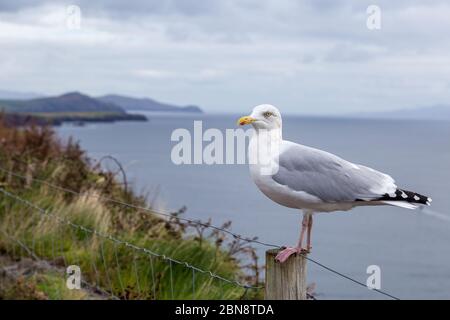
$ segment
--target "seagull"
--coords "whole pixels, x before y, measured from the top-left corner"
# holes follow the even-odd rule
[[[393,178],[385,174],[368,167],[347,161],[331,153],[282,139],[282,118],[278,108],[268,104],[263,104],[255,107],[250,115],[242,117],[237,121],[240,126],[251,124],[254,129],[254,133],[250,139],[248,150],[250,173],[252,179],[261,192],[276,203],[286,207],[303,210],[303,216],[298,244],[294,247],[286,247],[277,254],[276,261],[283,263],[292,255],[298,253],[305,254],[311,251],[311,234],[314,214],[320,212],[346,211],[359,206],[371,206],[388,205],[411,209],[415,209],[422,205],[430,205],[432,200],[428,197],[417,193],[401,189],[397,187]],[[306,232],[306,247],[302,247]]]

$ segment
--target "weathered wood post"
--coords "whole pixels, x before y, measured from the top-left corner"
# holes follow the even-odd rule
[[[283,263],[276,262],[275,258],[279,250],[277,249],[273,249],[266,251],[266,264],[265,287],[265,300],[306,300],[307,296],[306,265],[307,259],[302,255],[292,255],[288,260]]]

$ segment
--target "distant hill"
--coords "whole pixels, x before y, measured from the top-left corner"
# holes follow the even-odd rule
[[[111,103],[102,101],[77,92],[72,92],[54,97],[49,97],[26,100],[0,100],[0,111],[4,111],[10,115],[25,115],[40,119],[53,124],[58,124],[71,121],[82,122],[109,122],[126,120],[141,121],[147,121],[146,117],[142,115],[138,115],[128,114],[123,108]],[[11,119],[23,119],[15,117]]]
[[[1,99],[8,100],[25,100],[39,98],[43,96],[39,94],[31,92],[20,92],[4,90],[0,90],[0,101]]]
[[[392,111],[382,112],[365,112],[355,113],[348,116],[359,118],[368,118],[391,119],[401,119],[434,120],[450,120],[450,105],[435,105],[433,106],[424,107],[409,109],[401,109]]]
[[[179,112],[200,113],[204,112],[198,107],[196,106],[177,106],[165,103],[162,103],[149,98],[136,98],[118,95],[110,94],[98,98],[98,100],[105,102],[112,103],[119,106],[128,111],[134,110],[139,111],[147,111],[170,112]]]
[[[0,109],[4,109],[9,112],[25,113],[52,112],[50,113],[59,112],[100,112],[123,113],[127,112],[118,106],[111,103],[100,101],[83,94],[76,92],[71,92],[55,97],[49,97],[26,100],[0,100]]]

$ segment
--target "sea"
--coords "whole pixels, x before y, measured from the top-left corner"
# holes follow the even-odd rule
[[[410,210],[394,207],[359,207],[347,212],[320,213],[315,216],[310,258],[364,284],[377,275],[381,289],[401,299],[450,299],[450,122],[438,121],[356,119],[284,116],[283,121],[283,138],[292,141],[325,150],[358,164],[363,164],[391,175],[399,187],[433,197],[432,206],[424,210]],[[136,192],[148,194],[149,203],[160,210],[175,211],[185,206],[187,210],[184,214],[185,218],[206,220],[210,218],[215,226],[232,220],[231,231],[247,237],[257,236],[260,241],[278,245],[293,245],[297,242],[302,215],[300,211],[283,207],[266,198],[256,187],[249,176],[248,164],[175,164],[171,155],[173,148],[179,142],[170,140],[175,129],[188,129],[194,144],[194,121],[202,121],[203,131],[213,127],[224,133],[226,129],[236,129],[236,120],[241,115],[221,114],[147,114],[149,122],[124,122],[78,125],[66,124],[56,129],[62,140],[71,137],[78,141],[94,163],[108,154],[120,161],[126,173],[128,183]],[[314,263],[308,262],[308,283],[313,287],[317,299],[390,299],[378,292],[357,284]],[[114,171],[118,169],[114,161],[104,159],[101,165]],[[266,247],[254,244],[263,262]],[[202,142],[204,147],[210,142]]]

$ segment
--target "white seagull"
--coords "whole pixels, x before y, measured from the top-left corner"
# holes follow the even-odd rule
[[[311,249],[311,232],[313,221],[313,213],[320,212],[346,211],[358,206],[391,205],[415,210],[420,205],[430,205],[431,199],[418,193],[399,189],[392,178],[388,175],[362,165],[352,163],[330,153],[282,139],[282,119],[279,110],[272,105],[264,104],[255,107],[250,116],[241,117],[238,121],[239,125],[251,124],[256,129],[250,140],[248,151],[251,177],[257,186],[267,197],[281,205],[291,208],[304,210],[299,240],[296,247],[287,247],[276,256],[277,261],[282,262],[286,261],[290,255],[297,253],[309,253]],[[307,235],[306,249],[302,247],[305,231]]]

